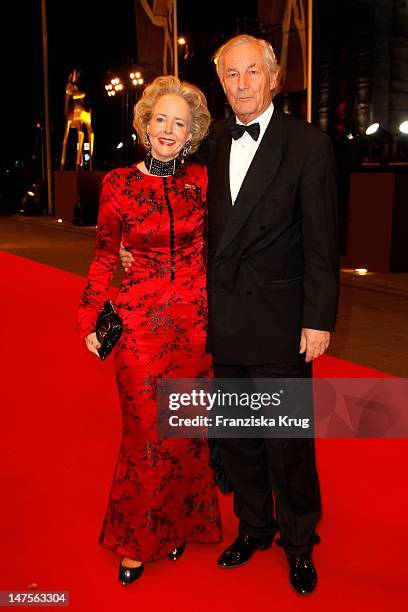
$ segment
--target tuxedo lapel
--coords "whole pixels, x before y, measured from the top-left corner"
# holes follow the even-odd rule
[[[240,231],[255,206],[273,180],[279,168],[282,156],[283,136],[283,115],[279,110],[275,109],[264,135],[243,182],[233,207],[230,194],[229,199],[232,209],[227,221],[223,234],[217,248],[215,256],[219,255],[230,243]],[[229,161],[230,139],[228,145],[228,151],[223,166],[219,168],[219,181],[227,184],[229,195],[230,193],[229,178]],[[224,177],[220,176],[222,171]]]
[[[229,166],[231,143],[231,135],[229,126],[227,121],[224,122],[223,128],[217,136],[217,144],[213,161],[212,159],[213,173],[213,178],[211,188],[217,208],[216,212],[221,214],[225,220],[231,211],[232,205],[229,178]]]

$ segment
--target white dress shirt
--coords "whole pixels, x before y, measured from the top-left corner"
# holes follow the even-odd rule
[[[230,187],[232,204],[234,204],[247,172],[265,132],[273,113],[274,106],[272,101],[270,106],[258,117],[252,121],[249,125],[253,123],[259,123],[260,127],[260,132],[258,140],[256,142],[249,133],[245,132],[242,137],[236,140],[232,139],[230,154],[229,174],[230,178]],[[243,124],[237,117],[236,119],[237,124]]]

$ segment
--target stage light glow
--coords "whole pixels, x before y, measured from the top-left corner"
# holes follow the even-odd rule
[[[132,134],[132,138],[135,142],[136,140],[136,134]]]
[[[123,142],[120,142],[117,146],[117,147],[115,148],[120,149],[123,147]]]
[[[186,44],[186,39],[183,37],[179,37],[178,40],[178,44],[182,46]]]
[[[399,131],[404,134],[408,134],[408,120],[404,121],[399,125]]]
[[[62,218],[60,218],[56,221],[59,223],[62,223],[63,222]]]
[[[138,84],[141,85],[145,82],[144,81],[143,78],[139,78],[138,80]]]
[[[138,71],[137,71],[134,76],[134,78],[138,79],[139,78],[141,77],[141,73]]]
[[[129,75],[131,80],[133,80],[135,78],[135,74],[132,72],[133,73],[129,73],[131,74]]]
[[[379,127],[379,123],[376,122],[367,127],[366,131],[366,135],[371,135],[377,132],[380,126]]]
[[[32,197],[34,197],[34,195],[35,195],[33,191],[27,191],[27,194]]]
[[[368,273],[368,269],[364,268],[357,268],[354,270],[357,275],[364,275]]]
[[[346,138],[350,140],[354,139],[354,137],[352,133],[348,133],[346,137]]]

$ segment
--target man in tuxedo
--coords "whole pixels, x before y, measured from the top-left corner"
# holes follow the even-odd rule
[[[213,357],[215,378],[309,378],[312,374],[312,361],[324,353],[335,325],[338,297],[337,212],[334,156],[329,138],[314,126],[284,114],[274,107],[273,99],[278,87],[279,69],[272,47],[266,41],[242,34],[230,40],[216,54],[217,73],[235,116],[213,124],[201,155],[208,168],[209,253],[208,272],[209,322],[208,345]],[[235,568],[249,561],[255,552],[269,548],[277,531],[281,534],[277,543],[286,551],[291,585],[300,594],[312,593],[318,580],[311,556],[313,545],[320,539],[315,531],[322,510],[313,439],[224,439],[218,440],[223,465],[234,492],[234,508],[239,520],[239,535],[217,560],[220,568]]]
[[[337,207],[334,156],[329,138],[313,126],[284,114],[274,107],[273,98],[278,86],[279,69],[272,47],[265,41],[244,35],[229,40],[216,54],[217,72],[235,117],[213,124],[207,143],[209,234],[209,348],[213,354],[215,378],[309,378],[312,374],[312,360],[324,353],[335,325],[338,298]],[[313,439],[240,439],[226,438],[219,441],[222,460],[234,492],[234,508],[239,520],[239,537],[220,555],[218,566],[228,568],[237,567],[251,558],[255,551],[269,548],[277,530],[289,563],[291,584],[300,595],[312,592],[318,582],[311,556],[313,545],[318,539],[315,529],[322,512]]]
[[[243,35],[229,40],[216,54],[217,72],[235,117],[213,124],[207,143],[209,234],[209,348],[213,354],[215,378],[307,378],[312,376],[312,361],[324,353],[335,325],[338,298],[337,205],[334,155],[329,138],[314,126],[282,113],[272,105],[279,81],[279,69],[272,47],[266,41]],[[300,595],[312,592],[318,582],[311,556],[313,545],[318,539],[315,529],[320,517],[321,505],[313,439],[227,439],[218,440],[224,468],[234,490],[234,508],[239,520],[239,535],[218,560],[219,567],[232,568],[248,561],[255,551],[269,548],[277,531],[289,562],[291,584]]]

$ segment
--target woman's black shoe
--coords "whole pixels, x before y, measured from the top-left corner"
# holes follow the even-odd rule
[[[167,555],[168,559],[172,560],[173,561],[177,561],[182,555],[185,549],[186,544],[183,544],[183,545],[173,550]]]
[[[119,581],[125,586],[130,584],[139,578],[143,574],[144,568],[144,563],[137,567],[124,567],[121,560],[119,571]]]

